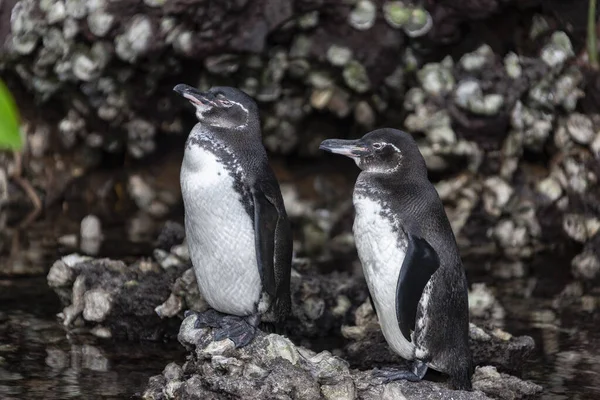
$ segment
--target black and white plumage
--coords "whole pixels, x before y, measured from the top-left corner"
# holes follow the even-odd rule
[[[353,198],[356,214],[353,229],[357,249],[373,304],[386,340],[392,349],[406,360],[412,360],[410,371],[393,369],[378,370],[374,373],[389,380],[404,379],[416,381],[422,379],[429,367],[449,375],[454,388],[471,390],[472,358],[468,342],[469,323],[467,282],[455,238],[441,201],[433,184],[428,180],[426,164],[413,138],[405,132],[393,129],[377,129],[356,140],[342,140],[334,139],[323,141],[319,148],[353,158],[362,171],[356,182]]]
[[[254,329],[259,322],[280,323],[290,311],[290,278],[292,251],[292,236],[278,182],[268,162],[267,155],[262,143],[258,108],[252,98],[237,89],[226,87],[214,87],[204,94],[187,85],[180,84],[173,89],[196,106],[196,115],[199,121],[191,131],[187,140],[180,176],[180,180],[185,212],[186,237],[193,266],[201,294],[214,310],[198,315],[198,324],[217,327],[216,338],[230,337],[239,347],[250,342],[254,335]]]

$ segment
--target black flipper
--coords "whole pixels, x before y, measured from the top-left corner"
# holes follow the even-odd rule
[[[255,242],[257,257],[257,261],[264,291],[270,295],[273,301],[271,311],[262,315],[263,322],[281,322],[291,310],[290,283],[292,256],[292,237],[291,230],[278,184],[271,170],[262,171],[268,178],[254,183],[251,188],[254,205],[254,216]]]
[[[427,241],[417,236],[407,232],[408,245],[406,253],[398,279],[396,297],[396,309],[397,317],[400,327],[402,333],[407,340],[411,341],[411,330],[415,329],[416,316],[418,305],[422,295],[424,288],[431,277],[439,267],[439,259],[436,252]]]
[[[255,187],[252,191],[254,207],[254,221],[255,241],[257,261],[264,290],[271,296],[275,298],[277,289],[275,278],[274,256],[275,238],[277,223],[279,216],[277,208],[268,200],[263,191]]]

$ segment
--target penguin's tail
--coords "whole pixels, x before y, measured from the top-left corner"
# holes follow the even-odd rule
[[[449,382],[452,387],[457,390],[463,390],[472,391],[472,383],[473,367],[471,362],[463,364],[460,368],[456,368],[450,376]]]

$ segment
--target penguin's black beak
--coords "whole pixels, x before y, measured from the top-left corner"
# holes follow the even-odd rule
[[[354,140],[329,139],[322,142],[319,147],[321,149],[333,153],[342,155],[353,158],[362,156],[370,154],[370,150],[360,139]]]
[[[183,97],[189,100],[194,106],[204,108],[209,108],[216,105],[213,101],[214,96],[211,92],[204,93],[199,91],[195,88],[185,84],[178,84],[172,89],[177,93]]]

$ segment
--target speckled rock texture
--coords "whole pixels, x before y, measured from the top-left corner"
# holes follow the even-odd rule
[[[370,371],[355,369],[345,360],[326,351],[318,353],[296,345],[281,335],[260,333],[250,345],[237,350],[229,339],[216,342],[212,340],[211,329],[194,329],[196,316],[192,315],[183,320],[178,339],[192,353],[182,367],[174,362],[166,366],[162,375],[151,377],[143,398],[148,399],[190,399],[245,398],[294,399],[434,399],[446,398],[459,399],[480,399],[501,398],[522,399],[537,395],[542,390],[539,386],[499,372],[492,366],[477,368],[473,378],[474,392],[450,390],[443,382],[424,381],[417,383],[402,381],[383,384],[381,379],[372,377]]]
[[[58,295],[65,307],[59,316],[65,326],[71,329],[85,327],[98,336],[130,340],[144,339],[159,340],[173,336],[186,310],[205,311],[208,306],[199,293],[194,272],[190,267],[189,255],[185,243],[175,244],[169,234],[177,231],[176,224],[167,224],[159,238],[158,244],[164,247],[170,244],[169,252],[157,247],[152,259],[140,259],[128,265],[121,261],[95,258],[73,254],[61,258],[53,264],[47,276],[48,284]],[[284,328],[289,336],[300,342],[339,334],[340,325],[352,322],[354,311],[367,296],[366,286],[361,279],[348,273],[308,274],[305,266],[296,262],[291,281],[293,309]]]

